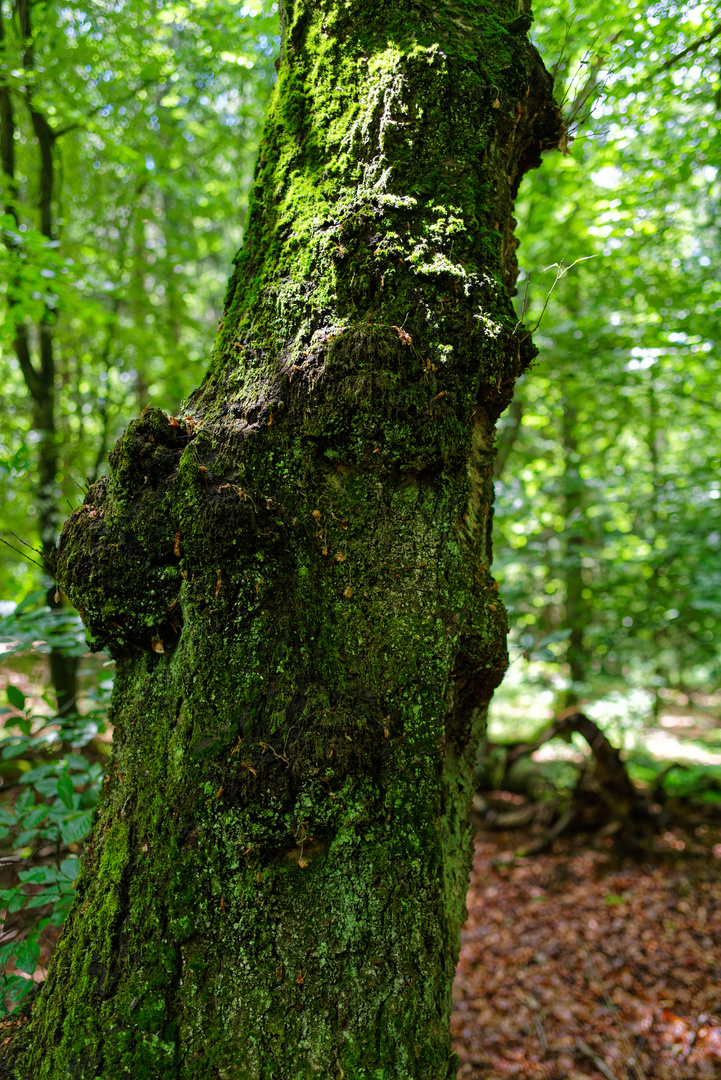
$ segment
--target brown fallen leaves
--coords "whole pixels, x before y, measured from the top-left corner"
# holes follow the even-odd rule
[[[692,1080],[721,1076],[721,846],[696,857],[672,855],[673,843],[651,861],[616,863],[605,847],[576,849],[571,846],[529,859],[514,859],[512,849],[519,844],[518,834],[479,834],[454,992],[453,1034],[460,1061],[459,1080]]]

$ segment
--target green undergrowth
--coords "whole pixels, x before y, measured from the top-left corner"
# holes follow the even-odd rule
[[[42,689],[25,693],[11,680],[5,690],[7,705],[1,709],[0,750],[0,845],[4,867],[0,904],[3,910],[3,929],[0,941],[0,964],[3,968],[0,1013],[12,1012],[38,988],[33,978],[47,958],[46,935],[63,924],[74,898],[74,883],[79,870],[83,846],[97,804],[103,772],[102,752],[96,738],[105,731],[105,716],[112,681],[95,675],[95,684],[86,685],[82,715],[54,716],[54,697]],[[52,648],[81,657],[87,650],[83,629],[77,616],[67,610],[53,611],[44,604],[46,589],[31,593],[0,621],[0,633],[7,665],[17,665],[19,674],[28,661],[41,659]],[[11,666],[10,677],[19,678]]]

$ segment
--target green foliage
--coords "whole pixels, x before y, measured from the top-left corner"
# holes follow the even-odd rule
[[[0,608],[0,645],[5,656],[26,653],[30,651],[40,654],[48,654],[53,647],[70,656],[81,657],[87,652],[84,629],[80,618],[73,610],[66,608],[51,609],[45,602],[47,589],[30,591],[17,605],[6,600]],[[19,693],[15,687],[9,686],[8,693]],[[3,607],[7,608],[7,614],[1,613]]]
[[[61,926],[71,905],[73,897],[73,884],[79,870],[79,861],[75,856],[62,860],[59,867],[43,866],[18,872],[22,885],[12,889],[0,890],[0,899],[8,914],[36,908],[50,909],[50,913],[41,918],[24,938],[11,940],[0,946],[0,964],[5,969],[12,963],[19,974],[2,974],[2,999],[0,1003],[0,1015],[13,1011],[35,986],[32,977],[37,967],[40,955],[40,936],[48,925]],[[28,896],[21,887],[25,885],[41,886],[39,891]]]
[[[566,631],[566,643],[529,668],[524,685],[592,699],[629,686],[701,688],[719,676],[721,507],[717,388],[721,297],[718,230],[720,196],[719,71],[714,45],[701,40],[715,27],[713,4],[568,4],[538,9],[534,32],[547,63],[555,63],[573,143],[568,156],[550,155],[522,187],[519,208],[522,267],[517,306],[529,328],[537,323],[559,268],[583,259],[557,281],[534,339],[542,350],[535,369],[519,382],[513,407],[502,421],[499,458],[504,463],[497,487],[495,564],[519,649],[526,657],[547,635]],[[509,705],[494,704],[497,717]]]
[[[32,541],[39,515],[34,485],[39,440],[26,383],[12,346],[19,321],[30,326],[32,348],[37,347],[36,328],[44,317],[51,322],[55,345],[55,438],[60,455],[53,496],[61,514],[79,499],[85,484],[106,470],[106,454],[129,419],[153,399],[173,413],[184,396],[202,379],[231,259],[241,240],[246,200],[278,47],[277,15],[253,1],[242,5],[132,2],[115,7],[91,3],[70,9],[53,3],[32,8],[34,68],[27,71],[16,16],[3,5],[5,41],[0,51],[0,79],[9,89],[15,116],[15,186],[0,172],[1,201],[14,212],[0,215],[5,244],[0,246],[0,391],[6,404],[0,426],[0,525]],[[36,206],[41,160],[27,109],[27,85],[32,87],[32,103],[52,127],[57,194],[52,207],[56,225],[52,239],[42,235]],[[32,586],[34,575],[7,550],[0,551],[0,594],[13,597]]]
[[[91,763],[77,751],[88,743],[99,725],[84,718],[74,724],[48,724],[46,718],[32,717],[19,691],[10,686],[7,696],[14,710],[22,706],[20,714],[3,709],[5,733],[19,729],[19,735],[8,735],[0,744],[3,761],[21,758],[19,765],[28,766],[42,754],[60,755],[54,760],[30,767],[21,773],[19,781],[21,791],[15,801],[0,803],[0,843],[11,846],[14,860],[21,859],[26,868],[18,871],[19,883],[13,887],[0,890],[0,902],[6,911],[6,924],[19,921],[20,928],[0,945],[0,962],[5,968],[12,963],[18,971],[32,976],[38,963],[41,936],[46,927],[62,925],[72,900],[72,884],[80,867],[77,855],[61,857],[70,845],[78,845],[88,832],[100,789],[103,769],[98,762]],[[4,974],[0,1010],[15,1008],[33,986],[33,981],[16,974]],[[54,865],[37,859],[47,859],[53,849],[57,860]]]
[[[5,970],[0,997],[0,1013],[15,1009],[34,986],[32,978],[39,960],[42,936],[47,926],[61,927],[70,906],[84,838],[88,831],[101,788],[102,770],[95,738],[106,729],[105,715],[113,680],[105,679],[85,693],[82,714],[61,718],[35,711],[43,704],[52,709],[51,694],[29,697],[14,683],[7,684],[7,707],[0,708],[0,771],[4,784],[0,806],[0,847],[17,869],[17,884],[0,890],[0,903],[5,910],[5,926],[0,948],[0,964]],[[37,656],[56,648],[70,655],[81,655],[87,650],[79,617],[64,611],[51,611],[44,603],[45,589],[30,594],[0,621],[0,642],[5,654],[20,658],[32,649]]]

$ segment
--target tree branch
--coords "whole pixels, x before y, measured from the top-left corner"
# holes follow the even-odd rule
[[[685,57],[698,51],[703,45],[708,43],[721,34],[721,23],[708,33],[692,43],[680,52],[671,57],[668,61],[655,70],[654,76],[669,70]]]
[[[124,95],[117,99],[111,102],[105,101],[85,114],[84,120],[74,121],[62,128],[53,131],[52,135],[55,140],[73,131],[82,129],[85,121],[96,115],[110,104],[114,107],[136,98],[140,90],[146,89],[153,85],[153,80],[147,79],[141,81]]]

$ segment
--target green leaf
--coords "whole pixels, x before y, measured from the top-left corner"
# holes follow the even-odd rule
[[[18,756],[23,753],[29,748],[30,742],[28,738],[14,737],[5,741],[2,748],[2,756],[4,760],[8,760]]]
[[[26,870],[20,871],[18,876],[23,883],[45,884],[56,884],[58,877],[58,870],[53,866],[39,866]]]
[[[60,874],[70,881],[74,881],[78,874],[80,866],[80,860],[76,857],[72,857],[62,861],[60,865]]]
[[[87,759],[82,755],[70,752],[66,754],[64,759],[67,768],[71,770],[79,770],[83,772],[87,772],[91,766]]]
[[[56,889],[48,888],[27,900],[26,908],[29,909],[40,907],[52,903],[56,903],[60,898],[60,892]]]
[[[562,630],[555,631],[546,635],[538,641],[538,648],[540,649],[554,643],[558,643],[567,640],[571,634],[571,629],[564,629]]]
[[[39,781],[35,785],[35,790],[42,795],[50,798],[58,796],[58,779],[55,775]]]
[[[74,806],[73,800],[74,792],[74,784],[68,772],[63,772],[58,779],[57,788],[58,795],[68,810],[73,810]]]
[[[34,829],[38,828],[48,815],[48,808],[43,805],[31,807],[28,812],[23,815],[21,823],[24,829]]]
[[[15,939],[0,946],[0,967],[4,968],[8,964],[10,959],[14,956],[19,943],[18,939]]]
[[[64,843],[76,843],[84,837],[89,831],[93,817],[94,809],[92,810],[84,810],[68,819],[64,824],[60,825],[60,834],[62,834]]]
[[[38,780],[42,780],[49,775],[54,774],[58,767],[56,763],[41,765],[27,771],[21,778],[20,782],[25,785],[32,785],[36,784]]]
[[[84,838],[89,831],[94,810],[90,810],[81,812],[69,819],[61,825],[61,833],[64,844],[68,844],[77,842]]]
[[[23,789],[16,800],[14,809],[16,814],[19,818],[28,813],[35,805],[33,792],[29,789]]]
[[[4,976],[4,995],[9,1001],[12,1010],[17,1007],[33,988],[35,984],[32,979],[23,977],[19,975]]]
[[[27,898],[23,892],[19,889],[3,891],[9,894],[7,900],[3,900],[7,905],[7,911],[12,914],[22,909]]]
[[[21,711],[25,710],[26,697],[22,691],[12,684],[9,684],[7,688],[7,696],[10,703],[13,707]]]
[[[29,830],[24,830],[15,838],[15,849],[20,850],[31,845],[37,838],[39,833],[39,829],[27,829]]]
[[[41,590],[35,590],[27,594],[17,605],[13,614],[16,617],[35,605],[41,601],[45,600],[46,593],[44,589]]]
[[[40,949],[37,941],[28,940],[20,945],[15,955],[15,965],[19,971],[29,975],[33,975],[38,963]]]

